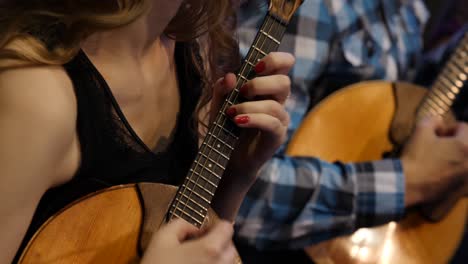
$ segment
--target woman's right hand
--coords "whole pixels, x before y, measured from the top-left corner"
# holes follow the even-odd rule
[[[211,263],[220,264],[231,264],[235,263],[236,251],[232,241],[233,228],[231,223],[224,221],[217,223],[214,227],[203,233],[195,227],[183,220],[177,219],[166,225],[155,233],[141,263],[146,264],[158,263],[185,264]]]

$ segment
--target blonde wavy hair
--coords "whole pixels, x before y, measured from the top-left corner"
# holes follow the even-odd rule
[[[95,32],[110,30],[130,24],[144,14],[150,4],[150,0],[4,0],[0,0],[0,61],[4,59],[12,59],[28,65],[62,65],[71,60],[79,51],[81,41]],[[167,28],[165,34],[179,41],[196,43],[190,46],[191,60],[198,70],[205,87],[201,103],[206,104],[210,99],[211,91],[210,87],[214,80],[227,71],[231,71],[238,65],[238,47],[233,35],[235,28],[235,14],[231,0],[185,0],[177,14]],[[200,39],[203,39],[203,49],[210,52],[203,55],[204,63],[200,66]]]

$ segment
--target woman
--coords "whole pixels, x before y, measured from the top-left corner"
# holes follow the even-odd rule
[[[7,263],[13,259],[25,236],[25,242],[45,220],[68,203],[88,193],[117,184],[144,181],[178,184],[187,171],[197,151],[197,137],[192,116],[193,112],[216,113],[221,99],[235,84],[235,77],[232,73],[220,78],[233,60],[222,54],[231,54],[237,49],[228,35],[233,27],[229,1],[175,0],[104,0],[34,1],[0,0],[0,128],[0,232],[0,262]],[[227,112],[239,126],[253,131],[242,136],[239,152],[235,153],[212,205],[219,215],[226,220],[201,237],[186,241],[198,233],[195,229],[182,221],[175,221],[156,233],[142,261],[153,263],[233,263],[234,252],[231,240],[232,230],[230,226],[245,194],[255,179],[258,169],[284,140],[289,118],[282,105],[289,93],[290,81],[285,75],[294,63],[291,54],[274,53],[263,59],[255,69],[260,76],[241,89],[246,98],[259,100],[233,106]],[[201,57],[196,37],[201,36],[207,53]],[[199,111],[194,111],[200,94]],[[215,84],[210,80],[219,79]]]

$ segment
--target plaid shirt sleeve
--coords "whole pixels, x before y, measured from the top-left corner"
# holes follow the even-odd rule
[[[302,248],[308,245],[354,231],[358,228],[373,226],[400,219],[404,210],[404,180],[399,160],[385,160],[374,162],[354,164],[327,163],[314,158],[293,158],[285,156],[278,156],[265,165],[261,172],[260,177],[249,192],[240,210],[236,225],[237,237],[260,249],[285,248]]]
[[[236,238],[260,249],[286,248],[297,249],[341,235],[350,233],[361,227],[369,227],[400,219],[404,212],[405,181],[401,162],[395,159],[361,163],[328,163],[316,158],[295,158],[285,155],[286,142],[259,173],[259,178],[250,191],[241,207],[236,223]],[[285,36],[281,49],[296,55],[296,64],[291,73],[293,83],[291,96],[285,106],[292,117],[288,133],[290,139],[306,114],[312,97],[323,94],[315,81],[328,72],[338,72],[347,77],[353,74],[361,80],[378,78],[390,80],[405,79],[416,53],[421,48],[420,31],[427,15],[421,0],[415,0],[397,8],[388,2],[394,2],[400,5],[400,1],[372,0],[353,1],[335,0],[307,0],[293,19]],[[258,9],[266,9],[265,0],[250,0],[243,7],[239,20],[241,24],[239,32],[241,52],[246,52],[262,18]],[[385,16],[376,16],[378,4],[384,6]],[[363,52],[363,38],[367,46],[372,46],[372,53]],[[387,19],[388,27],[384,27],[382,19]],[[384,65],[395,65],[393,69]]]

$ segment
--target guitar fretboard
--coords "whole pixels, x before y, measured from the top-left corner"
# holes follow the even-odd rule
[[[236,148],[240,133],[240,130],[232,120],[225,114],[227,109],[243,100],[239,92],[240,88],[248,81],[255,77],[255,73],[254,69],[257,63],[270,52],[278,50],[282,39],[286,29],[287,24],[269,13],[266,17],[249,51],[244,59],[244,62],[237,76],[237,81],[235,89],[227,96],[223,105],[210,127],[197,155],[184,182],[179,189],[169,211],[168,219],[176,217],[182,218],[196,226],[201,227],[208,212],[209,207],[218,187],[233,152]]]
[[[418,120],[428,116],[444,116],[449,113],[454,102],[463,87],[467,85],[468,73],[468,33],[466,33],[463,39],[446,65],[444,69],[440,74],[428,94],[423,101],[419,108],[417,115]]]

